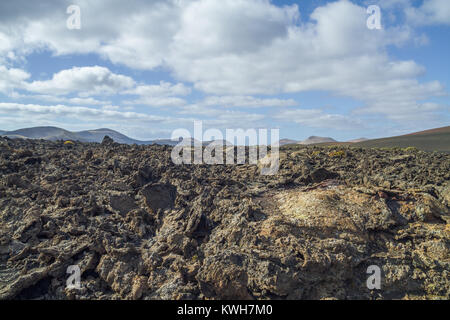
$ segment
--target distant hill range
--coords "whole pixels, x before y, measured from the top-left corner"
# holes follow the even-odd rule
[[[370,139],[364,138],[357,138],[359,139],[354,139],[347,142],[351,143],[355,143],[367,141]]]
[[[398,147],[402,148],[411,147],[415,147],[421,150],[428,151],[433,151],[450,152],[450,126],[438,128],[404,135],[379,139],[374,139],[356,143],[353,145],[357,146],[371,148],[375,147],[382,148],[387,148]]]
[[[339,142],[329,137],[324,137],[312,136],[307,139],[302,141],[298,141],[290,139],[283,139],[279,140],[280,146],[289,145],[349,145],[367,148],[375,147],[384,148],[401,147],[399,148],[414,147],[426,151],[433,151],[450,152],[450,126],[439,128],[398,136],[378,139],[371,139],[361,138],[343,142]],[[10,131],[0,130],[0,135],[11,138],[32,139],[59,140],[68,140],[84,142],[95,142],[100,143],[105,136],[109,136],[116,142],[124,144],[128,144],[149,145],[153,144],[166,145],[175,145],[180,142],[169,139],[159,139],[147,141],[136,140],[118,132],[107,128],[74,132],[55,127],[34,127]],[[226,145],[232,145],[228,141],[222,141]],[[210,141],[202,143],[206,145],[210,143]]]
[[[328,137],[311,136],[305,140],[298,142],[298,144],[305,145],[317,144],[324,143],[331,143],[338,142],[332,138]]]
[[[298,143],[298,141],[290,139],[282,139],[280,140],[279,141],[279,145],[281,146],[285,145],[294,144]]]
[[[116,131],[106,128],[74,132],[55,127],[35,127],[31,128],[28,128],[11,131],[0,131],[0,135],[5,136],[10,138],[35,139],[54,140],[52,141],[61,140],[68,140],[84,142],[95,142],[100,143],[105,136],[109,136],[116,142],[124,144],[136,144],[140,145],[155,144],[163,144],[174,145],[178,143],[177,141],[173,141],[169,139],[165,140],[139,141],[139,140],[133,139]]]
[[[83,142],[90,142],[101,143],[104,137],[108,136],[118,143],[125,144],[150,145],[154,144],[163,145],[171,145],[173,146],[179,143],[179,140],[164,139],[160,139],[145,141],[137,140],[129,137],[114,130],[105,128],[75,132],[56,127],[35,127],[31,128],[28,128],[11,131],[0,130],[0,135],[6,137],[13,139],[41,139],[54,141],[61,140],[67,140]],[[230,146],[232,144],[224,140],[222,141],[216,140],[215,142]],[[194,142],[194,139],[187,139],[186,141]],[[212,141],[206,141],[202,144],[208,144]]]
[[[290,139],[283,139],[279,140],[279,142],[280,146],[292,144],[307,145],[323,144],[332,143],[339,143],[335,139],[328,137],[311,136],[303,141],[299,141]]]
[[[290,139],[283,139],[279,140],[279,142],[280,146],[292,144],[308,145],[329,144],[339,144],[354,143],[361,142],[369,140],[370,139],[364,138],[360,138],[352,140],[345,142],[339,142],[332,138],[328,137],[311,136],[303,141],[299,141]]]
[[[350,145],[365,148],[390,148],[397,147],[401,148],[414,147],[426,151],[450,152],[450,126],[432,129],[408,134],[404,135],[377,139],[371,139],[361,138],[343,142],[339,142],[331,138],[313,136],[303,141],[298,141],[287,139],[280,140],[280,145],[323,145]]]

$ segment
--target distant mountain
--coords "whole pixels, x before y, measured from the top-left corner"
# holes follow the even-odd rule
[[[155,140],[154,142],[159,144],[176,145],[183,141],[183,143],[184,144],[190,144],[193,146],[196,141],[199,141],[197,140],[192,138],[184,139],[187,141],[184,141],[180,137],[180,141],[175,141],[168,139]],[[232,144],[226,140],[213,140],[211,141],[202,141],[202,146],[208,146],[212,144],[216,145],[231,146]]]
[[[174,146],[178,144],[181,140],[176,141],[169,139],[155,139],[157,140],[153,140],[154,145],[155,144],[162,145],[167,145]]]
[[[357,139],[354,139],[346,142],[352,143],[356,143],[370,140],[366,138],[361,138]]]
[[[450,126],[439,128],[404,135],[386,138],[369,140],[353,144],[357,146],[370,148],[374,147],[383,148],[401,147],[399,148],[415,147],[425,151],[431,151],[450,152]]]
[[[450,126],[439,128],[393,137],[369,140],[365,138],[354,139],[347,142],[339,142],[329,137],[324,137],[312,136],[305,140],[300,142],[289,139],[280,139],[280,146],[291,144],[308,145],[314,144],[333,145],[350,145],[360,147],[384,147],[388,148],[395,147],[414,147],[426,151],[433,151],[450,152]],[[149,141],[140,141],[129,137],[116,131],[106,128],[73,132],[61,128],[46,126],[48,127],[39,127],[27,128],[11,131],[0,130],[0,135],[11,138],[57,140],[68,140],[84,142],[95,142],[100,143],[106,135],[110,137],[115,141],[119,143],[126,144],[151,145],[151,144],[168,145],[174,146],[180,142],[169,139],[160,139]],[[230,142],[217,140],[217,144],[232,145]],[[186,142],[193,144],[194,139],[190,138]],[[212,141],[206,141],[202,145],[209,145]]]
[[[279,145],[281,146],[291,144],[296,144],[300,141],[289,139],[283,139],[279,140]]]
[[[35,139],[40,139],[56,141],[57,140],[68,140],[84,142],[95,142],[100,143],[106,135],[111,137],[115,142],[126,144],[152,144],[156,142],[152,141],[142,141],[130,138],[114,130],[103,128],[104,129],[89,130],[77,132],[73,132],[63,129],[55,127],[35,127],[31,128],[28,128],[11,131],[4,131],[0,133],[2,135],[10,138]]]
[[[331,143],[338,142],[332,138],[328,137],[322,137],[314,136],[310,136],[309,138],[300,142],[298,142],[298,144],[305,145],[317,144],[324,143]]]
[[[37,139],[54,140],[79,140],[77,134],[60,128],[54,127],[34,127],[32,128],[28,128],[11,131],[4,132],[2,135],[6,136],[10,138]]]
[[[74,133],[80,138],[76,140],[87,142],[101,142],[105,136],[109,136],[111,138],[116,142],[123,144],[152,144],[154,141],[141,141],[134,139],[128,137],[116,131],[105,128],[100,129],[88,130]]]
[[[450,132],[450,126],[445,126],[447,127],[442,127],[438,128],[430,129],[422,131],[411,133],[402,136],[405,136],[403,137],[415,135],[416,136],[421,135],[423,136],[433,134],[446,134]]]
[[[224,139],[222,140],[205,141],[202,142],[203,146],[207,146],[212,144],[213,145],[228,146],[232,146],[233,144],[228,141]]]
[[[182,140],[160,139],[145,141],[137,140],[129,137],[114,130],[106,128],[73,132],[63,129],[55,127],[34,127],[32,128],[28,128],[11,131],[0,131],[0,135],[8,137],[13,139],[17,138],[22,139],[40,139],[56,141],[57,140],[68,140],[84,142],[92,142],[101,143],[104,137],[108,136],[118,143],[125,144],[150,145],[153,144],[175,146]],[[214,142],[222,145],[231,145],[230,142],[223,140],[215,140]],[[186,143],[194,144],[194,139],[191,138],[186,140]],[[202,145],[209,145],[212,141],[205,141]]]

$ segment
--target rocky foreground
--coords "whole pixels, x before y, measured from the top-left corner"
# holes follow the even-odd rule
[[[102,144],[64,144],[60,142],[0,139],[0,299],[373,299],[450,298],[450,155],[417,151],[413,149],[369,150],[347,148],[305,147],[281,150],[281,169],[277,176],[260,176],[258,167],[249,165],[173,165],[169,147],[121,145],[106,141]],[[381,290],[367,289],[367,267],[375,264],[382,269]],[[76,264],[81,268],[81,290],[66,288],[67,267]]]

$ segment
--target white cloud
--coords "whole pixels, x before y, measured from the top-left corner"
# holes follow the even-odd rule
[[[122,91],[130,88],[134,86],[134,80],[129,77],[112,73],[110,70],[104,67],[95,66],[93,67],[75,67],[71,69],[61,71],[53,75],[52,79],[43,81],[36,81],[26,84],[23,88],[29,91],[47,94],[60,95],[64,95],[72,93],[78,93],[84,96],[103,94],[116,94]]]
[[[421,6],[417,8],[408,5],[405,11],[408,19],[411,23],[419,25],[424,25],[443,24],[450,25],[450,1],[446,0],[429,0],[423,2]]]
[[[4,71],[0,76],[0,92],[4,92],[11,91],[10,96],[16,99],[21,98],[26,98],[55,103],[65,103],[75,105],[101,105],[110,104],[110,101],[103,101],[95,99],[89,96],[96,95],[137,95],[137,99],[123,102],[126,104],[139,104],[157,107],[170,106],[181,106],[186,104],[186,101],[176,96],[185,96],[191,94],[191,89],[182,83],[172,84],[168,82],[161,81],[159,85],[137,85],[132,78],[122,75],[112,73],[108,68],[96,66],[92,67],[75,67],[71,69],[63,70],[53,75],[52,79],[41,81],[25,82],[31,75],[20,69],[10,69],[0,66],[0,71]],[[13,92],[14,88],[42,94],[36,95],[26,95]],[[71,98],[63,96],[76,93],[79,97]]]
[[[297,123],[307,127],[318,128],[325,128],[343,130],[354,130],[363,127],[363,123],[351,117],[343,115],[337,114],[329,114],[325,113],[321,110],[315,109],[298,109],[294,110],[284,110],[278,113],[274,118],[284,121]]]
[[[191,94],[191,88],[187,87],[182,83],[172,84],[168,82],[161,81],[159,85],[140,85],[135,88],[131,89],[124,92],[126,94],[133,94],[142,96],[153,97],[184,96]]]
[[[0,33],[0,63],[5,63],[7,59],[11,60],[15,60],[14,48],[14,44],[12,43],[13,39],[5,34],[1,32]]]
[[[182,83],[172,84],[168,82],[161,81],[159,85],[140,85],[132,89],[123,92],[123,94],[137,95],[140,97],[134,100],[128,100],[124,103],[137,105],[135,104],[145,105],[153,107],[178,107],[182,106],[186,104],[186,100],[185,100],[176,96],[185,96],[191,94],[191,89]]]
[[[128,100],[124,101],[125,104],[138,105],[144,105],[152,107],[178,107],[182,106],[186,104],[186,101],[183,99],[175,97],[148,97],[144,96],[134,100]]]
[[[292,102],[252,98],[251,95],[265,95],[319,90],[357,99],[364,106],[359,112],[379,113],[393,119],[399,119],[400,115],[417,106],[415,117],[427,116],[431,112],[424,107],[430,98],[443,95],[445,91],[439,82],[421,83],[417,80],[426,70],[413,61],[395,61],[387,53],[388,46],[417,41],[414,32],[406,25],[393,27],[383,26],[383,30],[369,30],[366,26],[366,8],[345,0],[328,3],[315,9],[308,20],[301,18],[298,6],[277,6],[268,0],[234,0],[212,1],[205,0],[111,1],[64,0],[57,5],[52,1],[39,0],[39,5],[33,2],[19,0],[12,2],[0,2],[0,57],[13,52],[16,57],[40,49],[49,49],[57,55],[79,53],[95,53],[115,63],[142,70],[150,70],[161,67],[171,71],[176,79],[214,96],[206,99],[206,103],[236,106],[276,105],[280,103],[286,106]],[[184,106],[186,101],[179,97],[188,94],[188,85],[162,83],[158,86],[135,85],[131,78],[114,74],[107,70],[60,71],[52,80],[34,82],[27,86],[27,90],[50,95],[83,92],[87,94],[104,94],[128,91],[140,96],[130,103],[157,106]],[[426,0],[420,8],[413,9],[408,0],[394,0],[393,5],[407,7],[408,21],[415,21],[419,24],[449,23],[449,0]],[[82,13],[82,30],[67,30],[65,8],[72,3],[80,5]],[[25,74],[6,76],[18,79],[15,83],[0,79],[0,91],[6,92],[23,83]],[[317,114],[330,124],[344,120]]]
[[[124,102],[130,104],[135,104],[146,105],[154,107],[161,107],[165,106],[172,107],[177,107],[185,105],[186,101],[183,99],[176,96],[185,96],[191,94],[191,89],[182,83],[172,84],[168,82],[161,81],[159,85],[140,85],[132,89],[123,92],[123,94],[137,95],[140,97],[137,99]]]
[[[17,87],[21,87],[30,76],[30,74],[20,69],[12,68],[8,69],[7,67],[0,65],[0,92],[2,93],[11,94]]]
[[[402,44],[409,36],[409,30],[400,28],[385,30],[369,30],[366,26],[367,15],[365,9],[346,1],[339,1],[317,8],[311,15],[312,22],[298,25],[287,19],[285,21],[285,34],[254,50],[243,51],[238,49],[214,53],[215,43],[211,42],[211,48],[199,47],[203,50],[197,50],[196,40],[174,42],[170,55],[167,60],[174,70],[176,75],[182,80],[194,83],[196,88],[212,94],[275,94],[281,92],[294,92],[310,90],[334,90],[336,84],[343,80],[355,85],[355,80],[346,78],[347,69],[357,73],[353,66],[353,61],[359,59],[369,65],[390,62],[385,53],[385,47],[390,44]],[[370,81],[370,74],[365,73],[367,67],[359,72],[359,80]],[[286,10],[266,3],[267,10]],[[174,39],[183,38],[184,29],[182,28]],[[220,11],[221,3],[216,3],[216,10]],[[201,41],[199,33],[197,41]],[[197,6],[205,3],[200,1]],[[225,24],[224,29],[230,26]],[[201,19],[200,14],[196,19]]]
[[[11,3],[0,1],[0,35],[2,31],[14,44],[19,54],[26,54],[35,49],[49,49],[57,55],[61,55],[77,53],[97,53],[113,62],[141,69],[151,69],[163,64],[171,37],[178,29],[179,13],[180,6],[177,0],[130,0],[126,2],[119,0],[99,0],[95,1],[81,0],[63,0],[56,2],[49,0],[42,0],[37,3],[24,0],[18,0]],[[80,30],[70,30],[66,28],[66,21],[69,16],[66,13],[66,8],[73,4],[79,5],[81,9],[81,19],[82,25]]]
[[[232,111],[228,110],[226,111],[220,111],[215,113],[214,117],[208,118],[203,120],[206,126],[217,128],[256,128],[261,127],[263,121],[266,117],[265,115],[253,113],[249,113],[237,111]]]
[[[101,106],[111,104],[111,101],[103,101],[92,98],[82,98],[78,97],[72,98],[68,98],[60,96],[46,95],[33,95],[19,94],[15,92],[10,95],[10,97],[16,100],[21,99],[33,99],[33,100],[49,102],[54,103],[63,103],[73,105],[92,105],[92,106],[96,105]]]
[[[299,16],[298,7],[294,5],[281,8],[271,5],[269,1],[263,0],[250,1],[246,0],[220,1],[199,0],[201,1],[185,1],[181,15],[179,32],[175,35],[173,46],[174,51],[195,59],[199,57],[199,52],[202,56],[211,57],[229,54],[240,54],[256,51],[269,45],[276,39],[286,37],[289,25],[296,22]]]
[[[181,107],[177,113],[183,115],[194,115],[197,120],[203,120],[205,125],[209,127],[219,128],[256,128],[262,126],[262,121],[266,119],[266,115],[262,114],[225,109],[223,107],[209,106],[199,103],[201,104],[191,104]]]
[[[158,123],[170,120],[170,118],[151,115],[133,112],[124,112],[118,111],[113,108],[104,108],[100,109],[84,107],[60,105],[55,105],[51,106],[31,104],[7,103],[0,103],[0,114],[13,112],[17,116],[19,115],[27,117],[39,117],[47,119],[54,119],[63,117],[67,117],[71,119],[76,118],[83,121],[89,120],[92,121],[97,121],[100,119],[113,121],[137,121],[154,122]]]
[[[282,107],[295,106],[299,104],[293,99],[283,99],[271,98],[273,99],[266,98],[262,99],[251,96],[208,96],[200,103],[207,106],[239,107]]]

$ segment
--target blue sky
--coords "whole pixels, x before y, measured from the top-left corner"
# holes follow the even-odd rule
[[[279,1],[259,0],[214,0],[96,1],[78,0],[33,2],[20,0],[0,2],[0,130],[10,130],[32,126],[51,125],[73,130],[80,130],[107,127],[118,130],[134,138],[149,139],[169,137],[174,130],[180,128],[192,129],[194,120],[203,120],[205,128],[225,129],[230,128],[280,128],[280,137],[301,140],[311,135],[330,136],[340,140],[389,136],[449,125],[450,51],[450,0],[415,1],[411,0],[324,1],[318,0]],[[71,5],[79,6],[81,14],[81,29],[68,30],[66,22],[70,15],[65,10]],[[369,29],[366,22],[369,17],[366,10],[369,5],[377,5],[381,10],[381,29]]]

